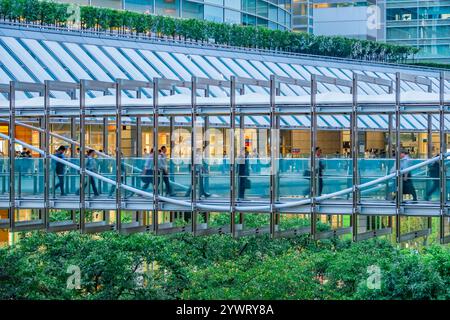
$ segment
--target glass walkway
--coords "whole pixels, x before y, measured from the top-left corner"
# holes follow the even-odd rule
[[[109,40],[66,34],[61,37],[44,31],[10,30],[4,27],[0,36],[0,228],[15,232],[32,230],[97,232],[116,229],[120,233],[151,232],[158,234],[189,232],[196,234],[229,233],[235,236],[268,233],[275,238],[309,233],[314,239],[350,234],[355,241],[394,233],[397,241],[406,241],[438,232],[440,242],[449,243],[450,197],[448,187],[450,112],[450,75],[436,70],[317,57],[263,54],[235,49],[216,49],[151,43]],[[267,219],[259,227],[246,228],[246,218],[251,215]],[[420,228],[406,229],[403,220],[420,219]],[[310,223],[283,225],[287,218],[294,220],[300,217]],[[331,230],[321,231],[320,221],[330,222]]]

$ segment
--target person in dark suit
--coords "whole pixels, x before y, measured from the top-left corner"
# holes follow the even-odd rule
[[[54,186],[54,190],[58,189],[59,187],[60,191],[60,195],[63,196],[65,195],[64,188],[64,180],[65,168],[65,164],[64,164],[60,162],[56,162],[55,169],[55,173],[58,179],[58,183]],[[65,146],[61,145],[56,151],[54,155],[60,159],[64,160],[65,159],[65,155],[64,154],[66,150]]]
[[[245,148],[244,153],[244,154],[240,156],[241,157],[237,159],[238,161],[238,175],[239,179],[238,190],[238,200],[241,200],[245,198],[245,189],[250,189],[250,181],[248,177],[249,177],[250,173],[249,156],[249,152],[247,148]]]
[[[325,168],[325,165],[322,159],[321,160],[322,152],[322,151],[320,147],[316,147],[315,151],[316,163],[316,171],[318,182],[318,194],[316,195],[320,196],[322,195],[323,185],[323,172]]]

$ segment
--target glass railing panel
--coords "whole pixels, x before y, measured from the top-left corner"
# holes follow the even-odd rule
[[[236,181],[236,186],[237,190],[236,194],[236,198],[242,200],[248,199],[257,200],[269,200],[270,196],[270,185],[271,163],[270,158],[264,157],[259,158],[247,158],[244,160],[240,158],[235,159]]]
[[[445,185],[448,186],[450,185],[450,157],[448,157],[445,159],[444,166],[445,176],[446,178]],[[445,196],[445,200],[446,202],[450,201],[450,193],[448,192],[449,188],[447,187],[444,191]]]
[[[15,158],[15,169],[14,173],[15,181],[15,186],[16,198],[20,199],[26,197],[42,197],[44,186],[44,158]]]
[[[76,193],[79,187],[79,171],[67,165],[60,163],[52,158],[50,161],[50,171],[49,175],[50,183],[50,198],[58,198],[62,196],[76,196]],[[64,160],[79,166],[79,158],[65,158]]]
[[[166,175],[160,166],[158,178],[158,186],[159,194],[178,198],[190,198],[191,187],[191,182],[190,159],[184,158],[175,158],[167,161],[167,170]],[[126,184],[131,187],[151,193],[153,192],[153,158],[146,157],[144,158],[124,158],[123,160],[126,173],[123,178]],[[127,191],[126,196],[138,196],[130,191]]]
[[[362,200],[389,201],[393,201],[396,189],[396,180],[395,176],[388,179],[382,179],[390,174],[395,172],[395,159],[358,159],[358,167],[360,180],[360,184],[363,184],[380,179],[381,181],[363,188],[360,192],[360,196]]]
[[[116,162],[115,158],[96,158],[94,162],[94,172],[95,172],[106,178],[116,181]],[[115,186],[110,183],[96,179],[95,178],[98,193],[107,195],[112,198],[115,198]],[[89,191],[90,191],[92,195],[92,186]],[[123,171],[124,167],[122,164],[122,170]],[[124,173],[122,172],[122,176]]]
[[[415,169],[411,171],[403,177],[403,199],[406,200],[431,201],[439,201],[439,194],[440,190],[439,183],[439,162],[434,162],[434,163]],[[413,159],[415,160],[409,160],[408,166],[416,165],[424,162],[426,160]]]
[[[338,158],[334,159],[316,159],[316,168],[317,174],[316,179],[318,179],[317,186],[318,195],[332,194],[352,187],[353,183],[352,174],[353,160],[346,158]],[[348,193],[331,198],[332,199],[342,199],[347,200],[352,199],[352,193]]]
[[[0,160],[0,196],[5,196],[9,194],[9,173],[10,175],[9,168],[9,158],[3,157],[1,157]]]
[[[310,162],[309,158],[282,158],[278,159],[279,163],[278,167],[279,169],[278,174],[279,180],[278,185],[279,189],[278,193],[280,198],[308,198],[310,195],[310,182],[311,178],[310,173]]]
[[[206,197],[210,197],[215,200],[219,200],[217,198],[228,201],[230,197],[230,160],[227,158],[211,158],[203,159],[202,165],[195,171],[202,176],[197,178],[198,190],[198,196],[203,198]]]
[[[167,161],[168,171],[168,178],[170,185],[170,190],[173,195],[173,197],[186,199],[190,199],[192,190],[191,185],[191,158],[183,158],[173,158]],[[169,191],[168,193],[166,182],[162,181],[159,185],[160,192],[165,192],[164,194],[170,195]],[[197,175],[197,185],[199,180],[199,178]]]

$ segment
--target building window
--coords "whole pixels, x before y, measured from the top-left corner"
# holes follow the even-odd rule
[[[204,19],[207,20],[215,22],[223,22],[224,20],[224,10],[222,7],[218,7],[206,5],[204,7]]]
[[[241,23],[241,13],[237,11],[225,9],[225,15],[224,22],[228,23],[237,24]]]
[[[268,3],[261,0],[257,0],[256,5],[256,15],[264,17],[268,17]]]
[[[153,0],[125,0],[124,5],[126,10],[141,12],[148,13],[148,14],[153,13]]]
[[[91,5],[93,6],[110,8],[117,9],[122,9],[122,0],[92,0]]]
[[[185,18],[203,19],[203,4],[198,3],[189,1],[187,0],[183,0],[182,5],[182,17]]]
[[[180,16],[179,7],[179,0],[154,0],[156,1],[155,10],[156,14],[159,15],[173,16],[177,17]]]
[[[218,5],[223,6],[223,0],[204,0],[205,3],[209,3]]]
[[[241,0],[224,0],[224,6],[230,8],[234,9],[241,10]]]

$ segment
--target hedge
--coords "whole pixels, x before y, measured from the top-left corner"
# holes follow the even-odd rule
[[[168,37],[176,39],[204,42],[212,42],[217,44],[233,46],[275,50],[287,52],[386,62],[404,62],[419,51],[416,48],[365,40],[359,40],[336,36],[317,36],[305,33],[276,30],[272,30],[262,27],[235,25],[237,24],[218,23],[194,19],[183,19],[105,8],[99,8],[91,6],[80,6],[80,29],[86,30],[105,31],[113,33],[127,33]],[[72,25],[69,8],[70,4],[36,0],[0,0],[0,18],[11,21],[63,27]]]
[[[428,67],[435,68],[446,69],[450,69],[450,64],[445,63],[427,62],[417,62],[413,63],[408,63],[411,65]]]

